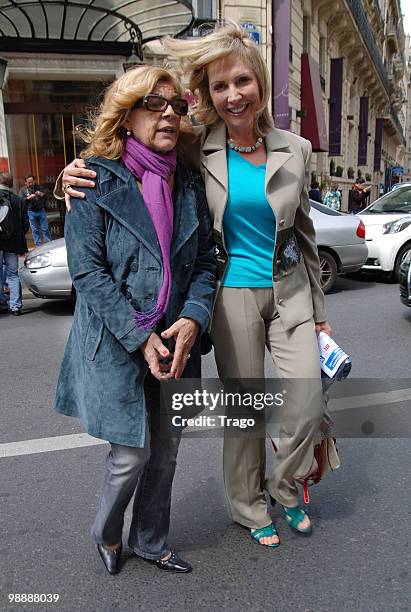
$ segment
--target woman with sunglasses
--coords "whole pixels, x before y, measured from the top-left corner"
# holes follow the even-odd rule
[[[82,153],[87,168],[95,172],[96,189],[83,189],[81,206],[73,199],[73,209],[66,221],[65,232],[69,267],[77,297],[73,326],[68,340],[57,386],[55,409],[65,415],[79,417],[89,435],[109,441],[111,448],[104,465],[101,497],[92,532],[99,553],[108,572],[113,575],[119,571],[124,515],[133,494],[134,498],[128,544],[135,554],[165,571],[190,572],[191,566],[172,551],[167,542],[169,528],[171,492],[181,431],[171,431],[160,414],[159,382],[175,378],[200,376],[200,336],[209,324],[214,291],[216,266],[210,221],[202,181],[198,174],[185,169],[177,156],[182,120],[189,110],[180,85],[168,70],[145,66],[126,73],[109,87],[91,128],[83,133],[88,146]]]
[[[213,233],[219,254],[217,293],[212,319],[211,334],[219,377],[224,381],[264,378],[264,355],[267,347],[280,377],[287,382],[288,393],[281,419],[280,441],[273,471],[265,475],[265,438],[247,435],[232,435],[228,427],[224,433],[224,479],[229,508],[235,521],[250,529],[252,537],[260,544],[275,547],[279,545],[279,537],[268,510],[265,491],[283,506],[285,522],[301,535],[311,535],[312,527],[308,515],[300,506],[296,480],[309,472],[314,460],[313,440],[323,416],[323,403],[316,332],[323,330],[331,336],[331,328],[326,319],[323,294],[320,285],[319,262],[313,225],[309,215],[309,201],[306,187],[310,168],[311,144],[295,134],[274,128],[268,104],[271,88],[267,67],[258,48],[241,27],[235,24],[217,29],[207,37],[183,40],[165,39],[165,49],[182,60],[188,76],[190,89],[200,96],[195,118],[202,126],[199,131],[198,151],[191,156],[197,159],[205,181],[208,204],[213,223]],[[70,186],[89,184],[90,174],[75,161],[64,170],[63,182],[71,196],[77,194]]]

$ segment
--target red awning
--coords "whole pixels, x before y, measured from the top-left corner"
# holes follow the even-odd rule
[[[303,116],[301,122],[301,135],[312,143],[313,152],[324,152],[328,151],[328,141],[322,95],[319,66],[315,60],[308,53],[303,53],[301,59],[301,108]]]

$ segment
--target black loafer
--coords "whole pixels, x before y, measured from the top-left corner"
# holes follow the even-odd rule
[[[119,564],[122,548],[122,544],[117,550],[111,550],[107,548],[100,544],[97,544],[97,548],[101,558],[108,572],[112,575],[119,573]]]
[[[160,569],[166,571],[180,573],[187,573],[191,572],[193,568],[189,563],[178,557],[178,555],[171,551],[171,555],[168,559],[164,560],[160,559],[156,560],[146,560],[156,565]]]
[[[12,315],[17,316],[19,316],[21,314],[20,309],[18,309],[10,311],[12,312]]]

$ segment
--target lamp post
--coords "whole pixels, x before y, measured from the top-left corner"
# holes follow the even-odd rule
[[[132,46],[131,55],[127,58],[123,64],[124,73],[125,72],[136,67],[144,65],[144,58],[142,48],[142,36],[141,32],[137,26],[126,24],[126,28],[129,30],[130,36],[130,41]]]

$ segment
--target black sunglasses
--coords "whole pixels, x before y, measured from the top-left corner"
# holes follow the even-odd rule
[[[148,94],[136,102],[132,109],[144,107],[148,110],[156,112],[164,112],[170,104],[175,114],[182,116],[187,115],[188,111],[188,102],[182,98],[174,98],[170,100],[158,94]]]

